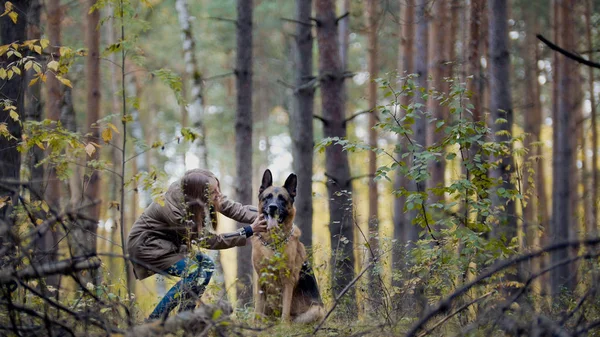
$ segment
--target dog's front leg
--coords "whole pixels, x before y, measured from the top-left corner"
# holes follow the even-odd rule
[[[257,288],[257,293],[255,297],[256,298],[255,309],[255,320],[257,320],[260,318],[264,317],[266,301],[266,294],[264,290],[263,289],[262,290],[260,285],[258,285]]]
[[[282,321],[285,322],[290,322],[291,318],[291,309],[293,293],[293,285],[288,283],[287,282],[284,286],[283,293],[282,314]]]

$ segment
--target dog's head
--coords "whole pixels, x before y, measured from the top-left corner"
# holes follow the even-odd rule
[[[285,182],[283,187],[273,186],[273,179],[271,171],[268,169],[264,172],[259,192],[259,208],[264,215],[267,222],[268,230],[279,227],[286,229],[291,229],[295,214],[294,201],[296,194],[297,180],[297,176],[293,173],[289,175]]]

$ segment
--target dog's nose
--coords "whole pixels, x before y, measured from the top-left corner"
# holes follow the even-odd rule
[[[278,209],[277,205],[269,205],[268,208],[269,208],[269,212],[272,214],[274,214],[277,210]]]

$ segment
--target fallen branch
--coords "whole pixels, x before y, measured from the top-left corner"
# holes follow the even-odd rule
[[[138,326],[134,327],[125,333],[125,337],[155,337],[173,333],[173,334],[183,329],[184,335],[191,334],[195,336],[202,336],[207,335],[211,327],[219,327],[219,323],[227,320],[232,311],[231,306],[223,301],[215,305],[202,304],[199,308],[193,311],[182,312],[165,320],[159,320]]]
[[[583,245],[589,246],[594,245],[598,245],[600,242],[600,237],[591,239],[572,241],[568,241],[551,245],[528,254],[517,256],[500,263],[495,267],[481,274],[477,278],[463,286],[438,303],[436,306],[431,309],[416,323],[413,326],[406,335],[406,337],[414,337],[419,330],[432,318],[441,313],[445,312],[450,309],[453,301],[457,298],[465,293],[471,288],[483,280],[488,278],[496,273],[509,267],[527,260],[541,256],[545,253],[557,250],[569,248],[577,248]]]
[[[101,263],[100,259],[96,257],[84,260],[75,261],[73,260],[65,260],[39,266],[32,265],[20,270],[16,270],[13,268],[6,268],[0,271],[0,284],[6,284],[11,283],[14,279],[25,280],[41,278],[48,276],[60,274],[61,275],[66,275],[83,270],[96,269],[100,267]]]

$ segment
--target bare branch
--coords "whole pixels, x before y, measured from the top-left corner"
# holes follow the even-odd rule
[[[222,21],[232,23],[237,26],[237,20],[228,18],[216,17],[208,17],[208,19],[213,20]]]
[[[312,27],[313,26],[315,26],[311,23],[309,22],[300,21],[295,19],[285,18],[281,17],[280,20],[290,22],[295,23]]]
[[[231,76],[236,74],[233,72],[229,72],[227,73],[221,74],[208,77],[203,79],[205,81],[209,81],[222,78]]]
[[[556,45],[545,38],[541,35],[539,34],[538,33],[537,38],[544,43],[553,50],[554,50],[575,61],[591,67],[600,69],[600,64],[585,59],[580,56],[566,50]]]
[[[315,119],[317,119],[324,123],[325,125],[329,124],[329,120],[321,116],[314,114],[313,117]]]
[[[349,14],[351,13],[347,12],[345,13],[336,19],[336,22],[335,20],[336,25],[337,25],[339,21],[349,16]]]
[[[0,272],[0,284],[8,284],[15,279],[24,280],[42,278],[47,276],[61,274],[59,275],[64,275],[83,270],[96,269],[100,267],[101,263],[100,259],[96,258],[87,259],[78,261],[74,260],[64,260],[54,263],[47,264],[39,266],[31,265],[23,269],[17,271],[12,268],[11,269],[7,268],[1,271]]]
[[[367,113],[371,113],[371,110],[365,110],[356,113],[345,119],[343,123],[345,125],[354,119],[359,116]]]

